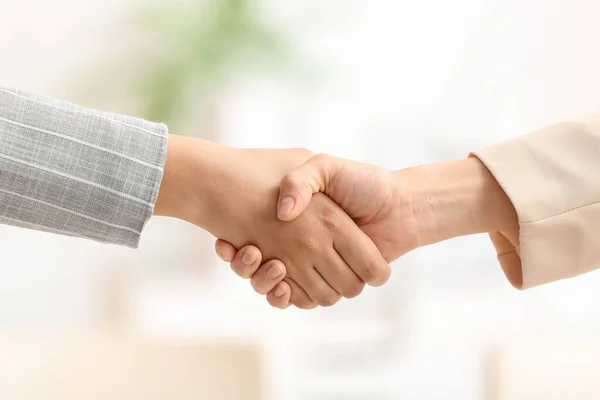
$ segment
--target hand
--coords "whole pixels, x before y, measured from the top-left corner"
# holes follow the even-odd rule
[[[277,211],[279,219],[283,221],[291,221],[298,217],[311,202],[314,193],[323,192],[340,206],[373,241],[385,259],[390,262],[419,246],[419,225],[415,210],[418,206],[415,202],[414,195],[405,177],[399,177],[390,172],[373,165],[351,161],[327,155],[317,155],[287,174],[281,181]],[[218,248],[222,248],[223,253],[231,254],[231,248],[224,249],[224,243],[219,242]],[[420,210],[422,215],[427,210]]]
[[[281,220],[290,221],[298,217],[313,199],[313,193],[323,192],[343,208],[354,221],[373,241],[387,262],[392,261],[418,246],[419,242],[418,224],[413,211],[414,204],[410,188],[391,173],[375,166],[323,155],[314,157],[285,176],[281,182],[278,206],[278,215]],[[294,292],[281,278],[285,275],[285,265],[279,262],[276,267],[283,272],[278,276],[269,273],[268,264],[260,267],[260,263],[244,263],[243,254],[253,254],[255,258],[260,258],[260,250],[252,245],[244,248],[236,254],[236,248],[223,240],[218,240],[216,244],[217,252],[222,259],[231,263],[232,268],[240,277],[251,278],[251,284],[258,293],[267,294],[267,299],[272,306],[279,308],[287,308],[289,296]]]
[[[247,279],[251,278],[251,284],[254,290],[258,293],[266,296],[267,301],[272,307],[284,309],[290,305],[291,289],[287,282],[283,280],[287,271],[285,266],[280,260],[271,260],[261,265],[262,255],[259,249],[251,245],[245,246],[238,251],[230,244],[219,239],[216,244],[216,250],[219,257],[224,261],[231,263],[231,267],[236,274],[243,278]],[[309,299],[305,299],[306,303],[312,308],[318,306]],[[249,252],[251,256],[246,256]]]
[[[502,264],[511,282],[518,282],[521,276],[518,242],[518,227],[516,213],[510,201],[486,168],[475,158],[408,169],[391,173],[370,165],[344,160],[329,156],[321,155],[313,158],[289,174],[282,180],[278,208],[279,219],[292,220],[310,203],[312,194],[321,190],[344,208],[357,223],[373,240],[388,262],[418,247],[461,235],[484,232],[490,232]],[[290,290],[277,279],[270,279],[259,271],[252,276],[252,283],[259,293],[265,293],[266,288],[280,288],[279,293],[286,293]],[[235,255],[235,247],[219,240],[216,250],[232,262],[232,268],[237,272],[246,267]],[[269,303],[280,308],[285,308],[285,296],[274,298],[269,294]],[[251,268],[243,273],[251,274]],[[255,248],[249,250],[259,252]]]
[[[276,258],[284,262],[287,270],[285,281],[291,288],[291,302],[301,308],[311,308],[315,304],[328,306],[337,302],[341,296],[353,297],[361,292],[365,282],[374,285],[382,285],[390,276],[389,266],[373,243],[335,203],[323,195],[317,195],[302,216],[291,222],[277,220],[275,212],[279,182],[285,173],[310,157],[310,153],[302,150],[234,149],[188,138],[171,137],[169,145],[169,153],[161,190],[167,193],[159,197],[156,207],[163,210],[162,214],[174,216],[196,224],[237,247],[252,243],[260,248],[265,259]]]

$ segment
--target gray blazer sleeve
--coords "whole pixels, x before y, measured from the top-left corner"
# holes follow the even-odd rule
[[[106,113],[33,94],[0,86],[0,223],[65,235],[90,239],[101,242],[137,247],[142,229],[152,214],[157,197],[166,157],[168,131],[166,126],[130,117]]]

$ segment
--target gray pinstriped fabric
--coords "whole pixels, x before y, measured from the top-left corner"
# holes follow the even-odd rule
[[[22,91],[0,86],[0,223],[137,248],[143,227],[152,214],[162,177],[166,157],[168,129],[165,125],[153,123],[135,118],[97,111]]]

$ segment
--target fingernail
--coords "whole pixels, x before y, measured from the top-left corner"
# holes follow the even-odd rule
[[[228,260],[218,251],[220,250],[216,250],[218,257],[222,260],[227,262]]]
[[[276,266],[278,265],[272,265],[267,269],[266,274],[267,278],[272,279],[274,279],[280,276],[281,272],[281,270]]]
[[[295,202],[293,198],[291,197],[285,197],[281,199],[281,200],[278,207],[278,213],[281,217],[282,216],[289,214],[292,210],[294,206]]]
[[[243,254],[242,258],[242,262],[246,265],[252,265],[256,260],[256,256],[251,251],[247,251]]]
[[[274,292],[275,297],[279,298],[280,297],[285,293],[285,290],[280,286],[277,287]]]

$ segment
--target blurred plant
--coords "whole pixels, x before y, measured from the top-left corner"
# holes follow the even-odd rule
[[[273,67],[280,67],[291,60],[287,42],[263,20],[256,0],[197,0],[184,2],[166,1],[144,2],[145,12],[136,17],[136,26],[142,28],[143,33],[152,39],[149,48],[150,52],[141,64],[134,87],[137,99],[143,99],[141,116],[153,120],[163,121],[172,125],[204,111],[218,90],[232,81],[245,75]]]

